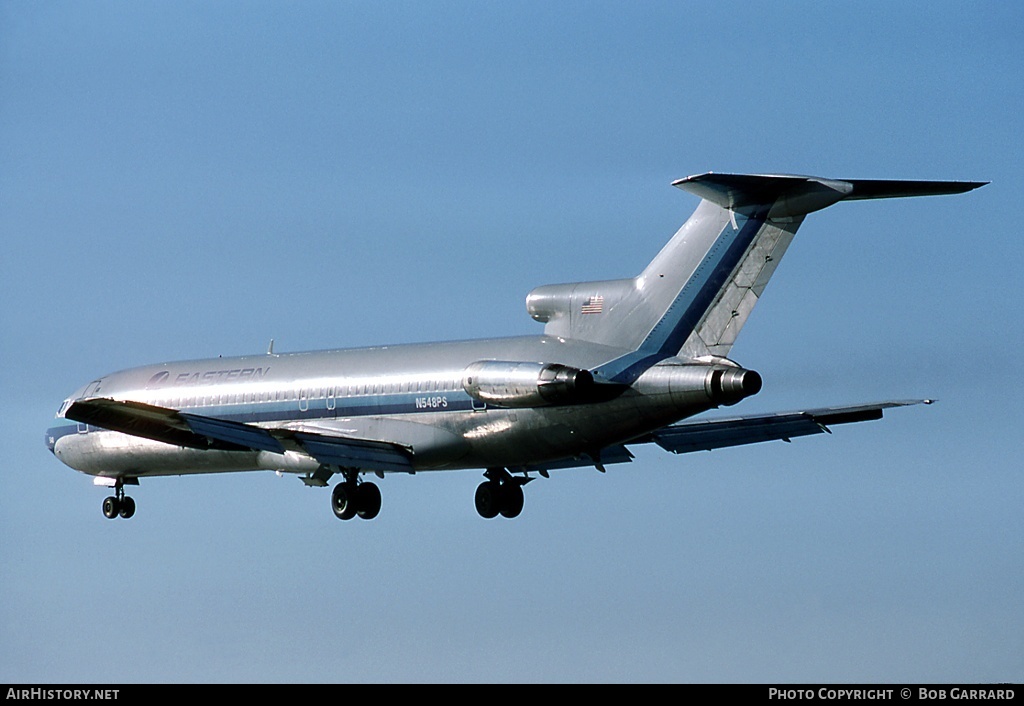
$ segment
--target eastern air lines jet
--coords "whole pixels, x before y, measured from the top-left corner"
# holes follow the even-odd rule
[[[681,453],[822,433],[831,425],[881,418],[884,409],[928,400],[886,402],[725,419],[680,422],[710,409],[734,404],[762,389],[761,376],[729,359],[730,349],[806,215],[843,200],[957,194],[982,186],[986,182],[858,180],[785,175],[741,175],[706,173],[673,183],[703,199],[693,214],[643,271],[632,278],[540,286],[526,296],[527,311],[544,326],[544,335],[297,353],[259,355],[165,363],[116,372],[90,381],[61,403],[55,426],[47,430],[47,446],[62,462],[114,490],[102,503],[105,517],[132,517],[136,502],[123,491],[142,477],[258,470],[296,473],[307,486],[326,486],[333,476],[341,477],[332,492],[332,510],[339,519],[375,518],[381,507],[380,489],[362,476],[478,468],[485,472],[475,495],[476,510],[485,518],[518,516],[524,504],[523,485],[551,470],[628,462],[631,445],[652,442],[669,451]]]

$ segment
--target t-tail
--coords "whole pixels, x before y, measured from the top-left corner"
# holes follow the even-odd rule
[[[542,286],[532,290],[526,301],[531,317],[545,323],[545,334],[625,348],[630,352],[592,370],[597,382],[630,383],[657,362],[674,356],[711,362],[726,359],[737,337],[806,215],[844,200],[958,194],[977,188],[988,182],[915,181],[840,179],[787,175],[704,174],[677,180],[673,185],[702,197],[698,208],[646,268],[636,278]]]

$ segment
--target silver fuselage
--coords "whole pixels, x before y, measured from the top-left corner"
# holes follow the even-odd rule
[[[612,400],[585,404],[516,408],[493,407],[473,398],[464,390],[463,377],[466,367],[479,360],[508,360],[558,363],[589,369],[627,352],[612,347],[548,336],[509,338],[194,360],[143,366],[106,375],[79,389],[63,403],[58,416],[75,400],[99,397],[133,401],[256,425],[320,431],[334,435],[388,441],[410,449],[414,471],[504,466],[528,468],[536,464],[588,453],[593,457],[603,447],[629,440],[714,406],[700,389],[681,389],[670,382],[691,366],[675,357],[651,368]],[[60,460],[79,471],[98,476],[148,476],[266,469],[302,473],[314,472],[319,464],[307,455],[291,452],[195,450],[62,420],[47,432],[47,443]]]

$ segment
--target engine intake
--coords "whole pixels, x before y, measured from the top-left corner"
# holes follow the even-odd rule
[[[463,387],[470,396],[479,401],[505,407],[531,407],[579,403],[589,400],[594,387],[594,379],[589,371],[558,364],[505,361],[479,361],[468,365],[463,374]]]

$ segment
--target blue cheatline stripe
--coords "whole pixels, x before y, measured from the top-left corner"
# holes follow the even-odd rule
[[[719,235],[700,264],[636,351],[616,359],[595,369],[594,373],[612,382],[627,384],[632,383],[647,369],[661,360],[677,354],[723,287],[764,224],[768,210],[767,206],[748,217],[736,215],[737,220],[744,218],[743,224],[737,229],[727,228]]]
[[[336,398],[336,409],[328,409],[324,398],[310,399],[308,409],[300,411],[297,401],[195,406],[175,409],[187,417],[205,417],[251,424],[255,422],[265,423],[373,416],[402,415],[468,411],[473,410],[473,399],[463,391],[448,390],[430,393],[406,393]],[[46,443],[50,448],[60,437],[78,434],[80,426],[94,432],[103,428],[92,425],[82,425],[62,418],[58,424],[46,430]],[[435,406],[418,407],[415,400],[419,399],[443,398],[444,402]],[[242,441],[238,441],[243,445],[249,445]]]

